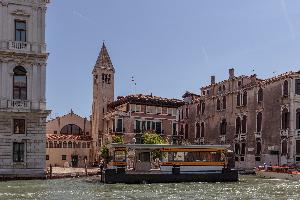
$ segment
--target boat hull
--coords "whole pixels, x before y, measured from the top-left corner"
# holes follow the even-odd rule
[[[222,172],[208,173],[203,173],[181,174],[183,173],[177,174],[154,173],[113,173],[106,171],[103,175],[103,182],[112,184],[113,183],[139,184],[144,183],[168,183],[191,182],[233,182],[238,181],[238,171],[234,170],[227,170]]]
[[[274,179],[279,179],[294,180],[296,181],[300,180],[300,174],[296,174],[282,173],[278,172],[262,171],[256,171],[256,175],[261,178]]]

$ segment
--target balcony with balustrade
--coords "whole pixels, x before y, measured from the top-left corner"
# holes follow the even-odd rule
[[[9,41],[8,44],[8,48],[9,50],[18,51],[30,52],[31,51],[31,47],[30,43],[26,42],[18,41]]]
[[[21,110],[19,109],[26,110],[30,110],[31,108],[31,102],[26,100],[8,100],[7,103],[7,108],[12,109],[16,109]]]

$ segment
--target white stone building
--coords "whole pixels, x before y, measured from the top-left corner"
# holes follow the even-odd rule
[[[45,168],[45,153],[46,135],[45,133],[46,119],[49,113],[46,109],[45,90],[46,70],[46,63],[48,55],[46,51],[45,36],[45,16],[47,4],[50,0],[0,0],[0,176],[17,177],[43,177]]]

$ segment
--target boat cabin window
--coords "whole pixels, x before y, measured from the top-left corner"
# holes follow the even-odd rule
[[[123,150],[115,150],[114,153],[114,161],[118,162],[122,162],[126,161],[126,152]]]
[[[140,152],[138,156],[138,160],[142,162],[150,162],[150,152]]]
[[[209,162],[221,162],[225,160],[225,154],[218,151],[219,152],[171,152],[169,156],[169,162]]]

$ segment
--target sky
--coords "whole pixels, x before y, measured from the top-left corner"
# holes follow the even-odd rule
[[[255,73],[261,78],[268,78],[287,71],[300,71],[300,0],[294,0],[151,0],[52,0],[47,9],[46,24],[46,39],[49,55],[47,67],[47,106],[52,112],[50,118],[66,114],[72,109],[76,113],[87,118],[91,115],[92,101],[92,70],[104,40],[115,68],[115,97],[136,93],[150,94],[170,98],[180,98],[186,90],[196,93],[200,93],[200,87],[210,84],[210,75],[216,75],[216,81],[221,81],[228,78],[228,68],[235,68],[235,75],[249,75]],[[130,80],[133,75],[136,85]]]

